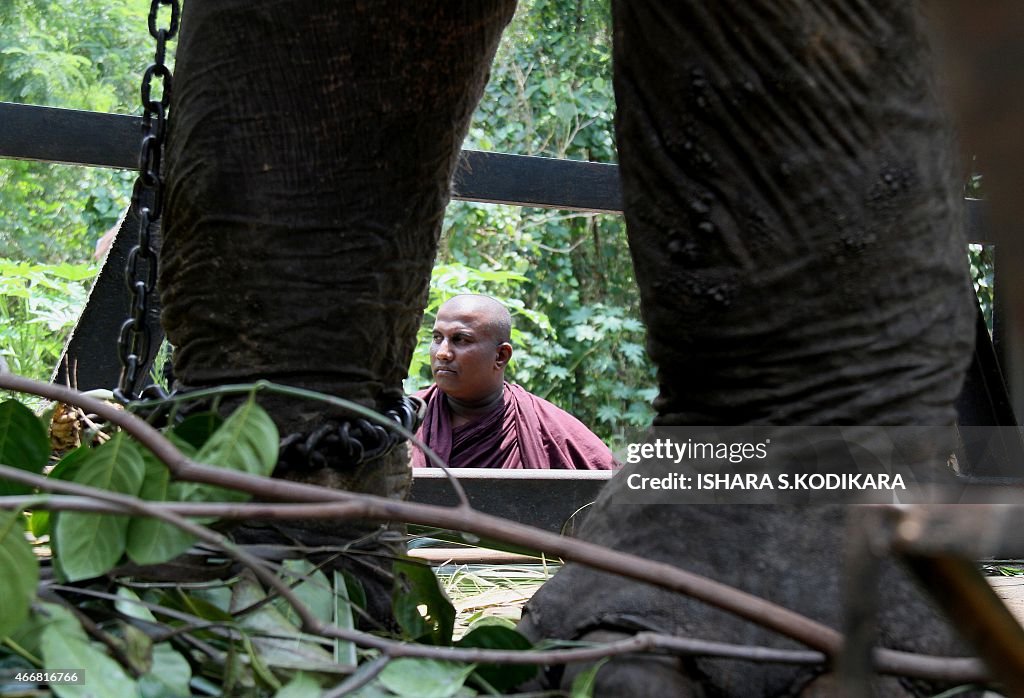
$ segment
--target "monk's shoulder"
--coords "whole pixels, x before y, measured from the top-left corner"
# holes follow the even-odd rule
[[[516,384],[509,384],[520,401],[524,400],[541,416],[554,421],[554,424],[567,428],[571,428],[573,431],[582,430],[594,438],[599,440],[597,436],[592,433],[588,427],[575,416],[547,400],[528,391]]]

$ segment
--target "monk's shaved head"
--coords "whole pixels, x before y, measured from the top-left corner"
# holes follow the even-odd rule
[[[444,311],[451,313],[458,313],[473,312],[478,313],[485,324],[486,329],[497,344],[510,342],[511,334],[511,316],[507,308],[501,303],[490,296],[475,294],[460,294],[448,299],[438,310],[439,315]]]

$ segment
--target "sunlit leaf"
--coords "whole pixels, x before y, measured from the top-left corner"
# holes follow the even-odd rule
[[[101,575],[118,563],[125,551],[129,518],[125,516],[72,512],[62,512],[55,517],[54,536],[60,558],[61,568],[70,582]],[[76,483],[127,495],[136,495],[142,485],[145,468],[138,447],[126,438],[123,433],[118,433],[106,443],[94,450],[80,467],[74,478]]]
[[[251,650],[259,655],[257,660],[274,667],[332,673],[349,672],[353,668],[335,664],[333,655],[311,636],[303,634],[297,625],[289,620],[274,604],[262,603],[267,596],[257,583],[247,576],[243,576],[232,588],[231,608],[232,614],[251,641]],[[323,617],[329,617],[329,612]]]

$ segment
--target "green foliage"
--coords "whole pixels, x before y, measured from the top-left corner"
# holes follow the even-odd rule
[[[531,648],[531,643],[517,631],[497,624],[485,624],[474,628],[455,644],[460,647],[472,647],[494,649],[525,650]],[[531,679],[537,674],[538,669],[534,666],[520,666],[478,665],[474,672],[489,685],[500,691],[509,691]]]
[[[30,512],[0,510],[0,596],[0,690],[35,690],[34,684],[13,682],[15,673],[45,670],[85,670],[86,683],[50,686],[53,696],[186,696],[197,692],[227,696],[299,695],[334,686],[354,670],[371,677],[380,667],[377,653],[361,651],[350,641],[308,635],[301,630],[298,613],[286,600],[266,590],[248,570],[219,582],[188,586],[127,584],[109,572],[129,559],[142,564],[167,562],[190,544],[192,538],[146,516],[113,515],[62,510],[53,515],[52,563],[58,579],[74,588],[50,587],[43,598],[65,598],[60,605],[42,602],[38,590],[54,583],[48,574],[41,582],[39,559],[26,536],[25,524],[44,511]],[[114,433],[100,446],[85,445],[67,454],[46,476],[143,501],[175,501],[185,497],[231,503],[248,497],[227,488],[198,491],[171,480],[166,468],[124,433],[108,425],[102,433]],[[223,422],[209,414],[195,414],[165,434],[186,453],[208,464],[266,476],[277,458],[277,432],[251,395]],[[393,660],[357,696],[466,696],[510,690],[536,673],[535,668],[413,659]],[[396,639],[450,647],[456,613],[430,566],[411,560],[397,560],[393,568],[392,610],[402,630]],[[307,559],[268,563],[313,616],[352,631],[367,602],[358,580],[335,571],[330,578]],[[20,403],[0,403],[0,462],[37,474],[46,458],[46,438],[38,419]],[[532,644],[511,627],[491,622],[475,624],[456,646],[517,650],[529,649]],[[48,496],[32,491],[32,504]]]
[[[23,517],[19,511],[0,511],[0,569],[4,570],[0,577],[0,598],[4,599],[0,607],[0,638],[8,635],[19,627],[27,617],[30,605],[34,599],[39,579],[39,565],[24,534]]]
[[[424,325],[429,329],[439,300],[459,292],[486,293],[510,305],[516,327],[509,378],[576,415],[615,447],[630,427],[647,426],[654,414],[649,405],[655,383],[654,371],[644,352],[645,332],[639,321],[639,303],[622,217],[453,201],[449,208]],[[511,153],[614,163],[610,16],[607,4],[590,0],[570,3],[554,0],[522,2],[498,52],[484,96],[474,116],[465,147]],[[430,381],[425,369],[429,332],[423,332],[410,373],[410,389]]]
[[[397,560],[394,564],[395,584],[392,599],[395,616],[405,636],[412,640],[421,641],[439,645],[451,643],[456,611],[440,587],[436,578],[430,568],[424,564],[407,560]]]
[[[195,461],[257,475],[269,475],[276,464],[279,437],[277,429],[267,413],[251,397],[237,409],[212,435],[195,454]],[[176,497],[181,501],[244,501],[247,497],[236,491],[205,485],[189,484],[181,487]]]
[[[401,658],[388,663],[379,677],[379,682],[394,695],[404,698],[448,698],[459,693],[464,683],[474,669],[472,665],[436,660],[421,660]]]
[[[125,552],[132,561],[140,565],[155,564],[171,559],[187,550],[194,542],[193,536],[170,524],[146,517],[132,519],[128,525]],[[144,472],[144,477],[138,492],[140,498],[149,501],[163,501],[180,499],[172,488],[169,471],[166,466],[158,461],[152,453],[146,451],[141,454]]]
[[[49,0],[6,0],[0,4],[0,101],[6,101],[104,112],[141,113],[138,87],[143,70],[152,61],[153,41],[147,30],[147,4],[128,0],[79,0],[71,4]],[[91,256],[96,239],[115,223],[131,192],[132,173],[7,160],[0,160],[0,256],[43,262],[83,261]]]
[[[47,462],[50,450],[48,437],[45,426],[30,409],[13,400],[0,402],[0,464],[10,464],[34,474],[40,474]],[[0,496],[29,493],[30,487],[13,482],[0,480]]]
[[[571,698],[592,698],[597,675],[600,670],[607,661],[607,659],[602,659],[586,669],[576,676],[571,687],[570,694]]]
[[[14,261],[0,258],[0,355],[6,362],[12,372],[32,378],[48,380],[59,359],[65,342],[85,302],[89,285],[97,272],[96,266],[91,264],[38,264]]]
[[[978,298],[986,324],[991,333],[993,327],[993,314],[995,298],[994,263],[995,249],[991,246],[985,246],[972,243],[969,247],[969,256],[970,270],[974,288]]]
[[[130,519],[123,516],[73,512],[63,512],[57,516],[54,526],[54,542],[60,553],[60,567],[66,579],[73,581],[90,578],[104,573],[117,564],[126,551]],[[138,494],[144,479],[145,469],[138,447],[121,434],[117,435],[93,451],[75,474],[73,482],[131,496]]]

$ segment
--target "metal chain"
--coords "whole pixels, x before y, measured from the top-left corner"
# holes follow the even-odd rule
[[[124,277],[132,300],[129,318],[122,324],[118,341],[118,352],[122,370],[118,385],[113,394],[118,401],[125,403],[138,399],[141,374],[153,340],[146,318],[157,280],[158,260],[151,240],[162,216],[163,198],[162,160],[168,110],[172,88],[172,74],[165,61],[167,43],[177,35],[180,18],[180,0],[151,0],[148,23],[150,33],[156,41],[155,60],[144,72],[141,88],[142,114],[142,135],[138,175],[133,189],[132,205],[140,217],[138,242],[129,253]],[[280,460],[310,468],[317,468],[339,462],[355,465],[380,458],[405,439],[394,432],[362,418],[322,425],[310,434],[291,434],[280,442]],[[424,405],[417,397],[403,397],[396,406],[384,412],[384,416],[410,431],[415,431],[422,419]],[[170,6],[169,27],[157,28],[157,18],[161,6]],[[152,97],[154,79],[163,83],[159,101]],[[162,397],[151,393],[152,386],[143,392],[148,397]]]
[[[279,462],[292,467],[298,466],[305,469],[318,469],[340,463],[347,467],[352,467],[383,457],[406,438],[394,431],[364,419],[355,419],[324,424],[311,433],[292,433],[280,440]],[[382,416],[394,422],[410,432],[415,432],[422,421],[425,410],[425,402],[416,396],[405,396],[393,407],[383,412]]]
[[[118,401],[125,403],[138,398],[140,379],[154,339],[146,321],[156,284],[158,269],[157,255],[152,243],[152,237],[162,215],[163,200],[162,159],[168,109],[172,88],[172,73],[165,63],[167,43],[177,35],[180,17],[180,0],[151,0],[148,22],[149,32],[156,41],[154,62],[145,70],[141,84],[142,118],[142,136],[139,161],[139,173],[132,192],[132,207],[138,212],[140,219],[138,242],[129,253],[125,270],[125,279],[131,299],[129,317],[121,326],[118,342],[118,354],[122,369],[117,388],[112,392]],[[170,6],[171,16],[167,27],[157,27],[158,12],[163,5]],[[159,101],[152,97],[154,79],[163,84]]]

